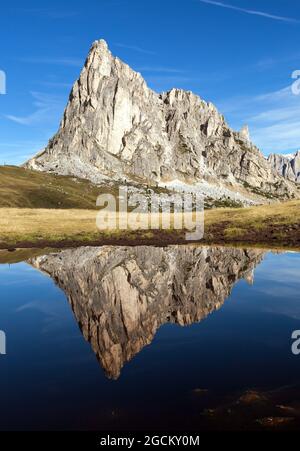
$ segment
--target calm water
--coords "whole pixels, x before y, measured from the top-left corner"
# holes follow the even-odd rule
[[[252,250],[172,246],[165,248],[141,247],[132,248],[120,247],[83,248],[52,253],[18,263],[0,265],[0,327],[7,335],[7,354],[0,356],[1,407],[0,429],[65,429],[130,430],[164,428],[198,429],[232,427],[260,427],[266,416],[289,418],[282,424],[297,425],[300,409],[300,357],[291,353],[291,333],[300,327],[300,253],[273,253]],[[249,395],[249,390],[256,392],[256,401]],[[16,253],[8,255],[11,262]]]

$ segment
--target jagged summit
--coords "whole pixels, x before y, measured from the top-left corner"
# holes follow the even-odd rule
[[[246,141],[250,143],[251,142],[249,129],[248,125],[245,125],[241,128],[240,133],[241,137],[245,139]]]
[[[250,141],[249,135],[246,131],[238,132],[231,130],[215,106],[189,91],[173,89],[166,93],[158,94],[149,89],[141,74],[135,71],[111,53],[106,42],[102,39],[93,43],[79,78],[74,84],[58,131],[43,152],[27,162],[26,166],[34,169],[85,178],[98,183],[108,179],[114,181],[126,179],[139,184],[165,184],[177,181],[199,187],[202,184],[218,186],[220,190],[245,191],[245,186],[272,193],[276,191],[280,195],[289,197],[294,191],[293,186],[273,172],[270,165],[261,153]]]
[[[92,48],[98,47],[102,50],[108,50],[108,46],[107,42],[103,39],[98,39],[100,40],[95,40],[93,44],[92,43]]]

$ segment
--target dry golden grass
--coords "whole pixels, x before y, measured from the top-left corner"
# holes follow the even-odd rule
[[[0,245],[7,244],[11,245],[15,243],[26,242],[34,243],[42,240],[51,243],[67,240],[86,242],[98,240],[102,237],[120,237],[128,235],[131,231],[113,230],[106,232],[98,232],[96,225],[96,219],[97,211],[93,210],[73,209],[62,210],[58,209],[0,208]],[[220,209],[205,211],[205,231],[213,234],[218,226],[221,230],[225,241],[235,240],[255,231],[257,235],[257,242],[260,242],[260,232],[279,225],[280,233],[291,226],[296,228],[300,223],[300,201],[291,201],[291,202],[238,209]],[[145,232],[145,237],[152,235],[149,230]],[[172,233],[172,223],[169,231]],[[208,239],[213,241],[213,236]]]
[[[107,231],[98,231],[96,224],[97,211],[93,210],[70,209],[66,210],[54,209],[42,209],[0,208],[0,244],[6,243],[10,244],[20,242],[35,242],[40,240],[54,242],[65,240],[88,241],[96,240],[103,236],[121,236],[126,231],[113,228]],[[170,226],[170,230],[173,230],[174,220],[174,214],[171,214]],[[144,222],[151,217],[146,214],[141,217]],[[117,221],[123,218],[123,214],[117,213]],[[142,228],[139,230],[145,230],[146,232],[150,232],[148,227]],[[130,229],[126,234],[130,233]]]
[[[0,242],[9,242],[45,240],[55,241],[59,241],[64,239],[80,237],[83,239],[88,239],[93,236],[97,236],[96,219],[97,212],[92,210],[84,210],[70,209],[66,210],[54,209],[40,209],[0,208]]]
[[[87,181],[72,177],[58,175],[35,171],[19,167],[9,166],[0,166],[0,207],[17,208],[66,208],[64,209],[74,208],[79,209],[84,208],[95,209],[97,196],[103,191],[100,188]]]
[[[268,226],[269,224],[276,225],[287,225],[300,223],[300,200],[281,203],[274,203],[270,205],[264,205],[247,208],[235,209],[231,208],[211,210],[206,213],[205,218],[205,223],[207,226],[218,223],[229,223],[228,228],[233,229],[247,228],[248,229],[252,227],[259,229]]]

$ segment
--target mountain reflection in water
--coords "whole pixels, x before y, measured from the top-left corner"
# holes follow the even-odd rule
[[[145,346],[151,343],[159,327],[166,323],[176,323],[183,326],[199,322],[212,312],[221,307],[237,281],[242,278],[252,284],[254,268],[263,260],[264,251],[226,248],[187,246],[171,246],[163,248],[142,246],[136,247],[103,246],[72,249],[31,259],[30,263],[35,267],[49,274],[61,289],[65,292],[85,339],[91,343],[92,348],[108,378],[117,379],[124,364],[134,357]]]

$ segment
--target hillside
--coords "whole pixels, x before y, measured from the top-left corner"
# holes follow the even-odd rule
[[[0,166],[0,207],[40,208],[59,209],[75,208],[80,209],[92,209],[96,208],[96,199],[102,190],[88,181],[65,176],[60,176],[53,174],[40,172],[14,166]]]
[[[103,193],[118,196],[118,190],[119,186],[117,182],[107,182],[101,185],[96,185],[89,181],[71,176],[65,176],[14,166],[0,166],[0,208],[28,208],[51,209],[96,209],[96,200],[99,195]],[[220,198],[215,200],[210,197],[206,197],[205,202],[205,208],[209,209],[217,207],[237,207],[242,206],[242,202],[228,199],[225,195]],[[174,193],[173,189],[168,189],[161,187],[152,187],[151,192],[172,197]],[[145,195],[149,195],[149,188],[145,185],[135,185],[127,184],[129,190],[137,190]],[[274,196],[273,200],[277,200]]]

